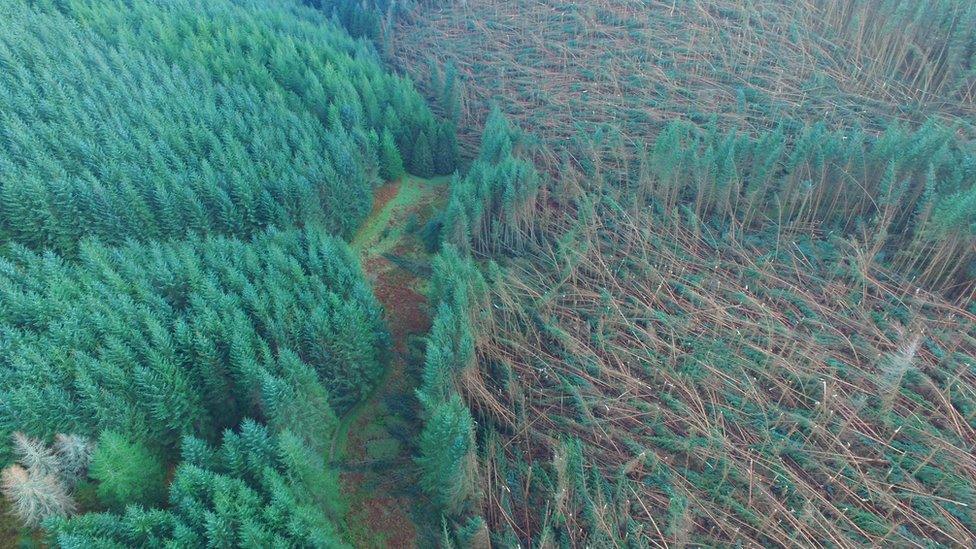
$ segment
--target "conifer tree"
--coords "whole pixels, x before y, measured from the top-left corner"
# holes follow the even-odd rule
[[[169,504],[167,509],[128,505],[123,513],[88,513],[68,518],[54,514],[43,525],[61,547],[316,547],[343,548],[348,546],[340,539],[335,522],[344,511],[338,506],[338,491],[334,474],[326,469],[320,457],[288,432],[275,435],[255,422],[245,421],[238,430],[225,432],[223,445],[215,449],[198,439],[184,438],[183,462],[179,464],[169,488]]]
[[[443,175],[449,174],[455,171],[457,164],[459,154],[456,134],[456,130],[453,124],[447,121],[443,121],[438,125],[437,138],[437,143],[434,154],[435,173]]]
[[[7,45],[0,85],[12,91],[0,98],[7,130],[0,138],[0,243],[13,241],[37,250],[50,248],[72,257],[86,235],[109,243],[217,233],[247,237],[272,226],[287,227],[320,222],[336,233],[350,235],[369,210],[372,180],[380,169],[379,132],[389,128],[403,158],[413,158],[406,146],[423,130],[431,142],[431,112],[410,82],[384,71],[372,50],[333,25],[325,14],[297,5],[223,0],[162,3],[140,0],[74,0],[70,2],[18,2],[6,4],[5,17],[17,36],[0,36]],[[48,81],[73,82],[58,89],[56,101],[40,101],[37,95]]]
[[[314,370],[302,361],[292,352],[284,350],[278,360],[280,373],[280,378],[266,372],[262,384],[262,400],[267,413],[269,426],[276,431],[288,431],[299,437],[311,448],[324,452],[326,443],[330,440],[337,426],[338,420],[330,405],[328,392],[319,380]]]
[[[287,428],[311,441],[330,428],[331,410],[348,408],[372,388],[388,359],[389,340],[381,308],[364,279],[356,257],[344,243],[319,230],[272,232],[247,242],[223,238],[190,239],[184,242],[111,248],[94,242],[83,242],[77,262],[14,247],[0,275],[0,328],[18,336],[10,339],[0,366],[1,425],[8,432],[19,431],[46,438],[65,432],[95,437],[103,429],[140,434],[172,452],[184,434],[212,439],[247,415],[264,416],[277,428]],[[74,350],[66,357],[58,348]]]
[[[44,475],[50,475],[57,477],[61,472],[61,465],[56,453],[40,440],[26,435],[21,432],[15,432],[13,436],[14,452],[18,461],[29,470]]]
[[[161,503],[165,497],[165,469],[161,459],[155,455],[142,443],[130,441],[123,435],[106,430],[101,435],[91,459],[89,474],[98,483],[97,492],[99,499],[106,505],[120,510],[129,504],[152,505]]]
[[[0,475],[0,489],[6,499],[10,502],[13,512],[22,523],[31,527],[37,527],[47,518],[59,516],[65,516],[74,512],[76,505],[66,490],[64,484],[53,474],[27,469],[16,463],[4,469]]]
[[[83,436],[58,434],[53,449],[42,441],[19,432],[13,435],[14,452],[19,463],[12,464],[3,470],[0,480],[0,490],[11,504],[13,512],[26,526],[35,527],[48,518],[68,515],[76,509],[70,491],[87,468],[91,446]]]
[[[420,456],[417,461],[421,468],[421,485],[447,514],[461,513],[472,500],[476,492],[476,483],[473,459],[473,447],[474,443],[473,422],[470,413],[459,397],[455,393],[450,399],[433,406],[420,438]]]
[[[413,148],[410,166],[410,171],[417,176],[427,178],[432,177],[435,173],[435,169],[433,155],[431,147],[430,139],[427,131],[422,131],[418,133],[416,142]]]
[[[460,120],[461,109],[460,94],[460,87],[457,81],[457,69],[453,62],[449,61],[445,67],[443,87],[440,93],[439,103],[444,111],[446,118],[452,123],[457,124]]]
[[[388,128],[384,128],[382,135],[380,146],[380,176],[387,181],[394,181],[402,177],[405,172],[402,158],[398,149],[393,135]]]
[[[77,483],[86,478],[91,461],[94,445],[85,437],[78,435],[73,435],[58,433],[55,437],[53,448],[57,456],[61,478],[69,489],[73,488]]]

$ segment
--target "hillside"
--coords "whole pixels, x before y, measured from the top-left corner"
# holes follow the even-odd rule
[[[172,0],[7,0],[0,13],[0,546],[99,547],[973,547],[976,540],[976,5],[964,0],[748,0]]]
[[[349,413],[370,398],[387,377],[395,345],[382,307],[351,243],[372,209],[374,190],[387,181],[454,171],[455,152],[437,139],[454,139],[450,125],[434,116],[410,81],[387,71],[370,43],[354,39],[321,12],[290,1],[241,0],[167,2],[99,0],[44,2],[16,0],[0,6],[0,88],[0,346],[0,452],[6,519],[24,528],[5,527],[4,545],[34,541],[61,547],[349,546],[368,519],[343,491],[342,463],[331,462],[332,443]]]
[[[467,176],[456,183],[441,222],[449,268],[443,275],[446,331],[432,331],[422,398],[433,394],[428,432],[449,424],[468,449],[436,469],[452,483],[432,483],[455,527],[452,542],[463,546],[485,534],[498,546],[971,546],[974,536],[976,349],[976,226],[971,115],[973,106],[972,7],[962,2],[662,2],[470,2],[420,9],[399,20],[387,38],[389,56],[420,80],[439,110],[452,112],[446,81],[459,81],[463,142],[476,156]]]
[[[721,126],[755,132],[785,123],[823,122],[832,128],[859,126],[875,130],[887,128],[893,121],[916,122],[932,117],[964,123],[970,132],[976,91],[973,54],[974,10],[968,3],[949,0],[921,3],[902,0],[781,2],[708,0],[601,0],[596,2],[519,0],[511,2],[470,0],[435,3],[397,20],[387,37],[389,57],[424,83],[439,88],[444,79],[429,68],[451,64],[464,84],[462,131],[474,138],[494,101],[521,127],[555,147],[563,147],[581,131],[591,132],[600,127],[637,139],[651,139],[664,124],[679,118],[705,126],[715,117]]]

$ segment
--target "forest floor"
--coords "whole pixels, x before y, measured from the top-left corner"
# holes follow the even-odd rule
[[[0,547],[17,547],[24,533],[24,529],[20,525],[18,519],[12,514],[8,501],[4,498],[0,498]]]
[[[430,326],[425,290],[430,259],[419,233],[444,195],[446,178],[427,180],[409,177],[376,189],[373,211],[351,243],[359,253],[363,267],[378,299],[384,306],[393,344],[391,362],[383,378],[369,398],[357,406],[342,419],[332,450],[331,461],[340,472],[343,490],[349,507],[345,540],[357,547],[428,547],[433,540],[420,539],[421,533],[438,531],[436,520],[417,484],[413,444],[418,434],[414,390],[418,386],[423,357],[423,338]]]

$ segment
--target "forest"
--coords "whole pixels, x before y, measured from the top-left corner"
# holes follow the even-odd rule
[[[750,0],[6,0],[0,14],[0,546],[28,548],[509,547],[973,547],[976,537],[976,6],[966,0]]]

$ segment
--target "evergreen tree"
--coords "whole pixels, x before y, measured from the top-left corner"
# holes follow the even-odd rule
[[[444,225],[442,233],[446,241],[463,250],[485,253],[495,251],[514,253],[522,251],[534,235],[534,218],[536,199],[541,186],[541,177],[531,162],[515,155],[519,134],[496,107],[486,123],[479,155],[464,178],[456,178],[451,185],[451,195],[442,217]]]
[[[421,485],[445,512],[455,514],[464,510],[474,497],[476,489],[473,448],[474,443],[473,422],[469,411],[457,395],[433,406],[420,438],[420,455],[418,462],[421,468]]]
[[[34,527],[50,517],[64,516],[73,512],[76,507],[70,491],[84,475],[90,461],[91,445],[86,438],[75,435],[57,434],[53,448],[38,439],[16,432],[13,436],[14,452],[19,462],[4,468],[0,482],[0,490],[12,505],[14,514],[27,526]]]
[[[284,227],[320,223],[339,234],[350,235],[369,212],[372,181],[380,169],[379,139],[369,137],[389,128],[400,149],[401,158],[410,158],[402,137],[430,131],[432,114],[410,82],[385,72],[373,51],[334,26],[325,14],[290,3],[187,0],[171,4],[142,0],[75,0],[57,3],[16,1],[5,5],[4,62],[0,108],[6,115],[0,147],[0,242],[15,242],[37,250],[49,248],[73,257],[85,236],[95,236],[106,243],[121,244],[130,239],[143,241],[212,233],[248,237],[271,226]],[[70,82],[47,95],[48,81]]]
[[[165,497],[165,469],[161,459],[150,451],[144,444],[128,440],[125,436],[106,430],[101,435],[92,456],[89,471],[90,476],[98,483],[97,492],[99,499],[106,505],[119,510],[130,504],[151,505],[161,503]]]
[[[28,469],[41,475],[50,475],[56,477],[61,474],[61,464],[56,453],[40,440],[26,435],[20,432],[14,432],[13,437],[14,452],[18,462]]]
[[[5,468],[0,475],[0,489],[11,506],[13,512],[22,523],[30,527],[37,527],[45,520],[51,517],[65,516],[75,511],[75,503],[67,492],[63,483],[53,474],[27,469],[15,463]]]
[[[457,69],[453,62],[449,61],[446,66],[444,72],[444,79],[443,86],[440,92],[439,103],[445,114],[448,121],[457,124],[460,120],[461,108],[460,87],[457,81]]]
[[[403,176],[405,172],[402,159],[393,135],[388,128],[384,128],[382,135],[380,146],[380,176],[387,181],[394,181]]]
[[[413,148],[410,165],[410,172],[420,177],[427,178],[431,177],[435,175],[435,169],[430,140],[426,131],[421,131],[417,136],[416,142]]]
[[[15,246],[0,270],[0,329],[12,335],[0,360],[1,397],[0,427],[46,438],[65,432],[93,437],[106,429],[122,433],[136,433],[172,452],[183,435],[190,434],[210,440],[248,415],[267,417],[276,428],[287,428],[312,442],[331,428],[332,409],[346,410],[371,390],[388,360],[389,339],[380,305],[365,282],[358,261],[346,244],[318,230],[273,232],[245,242],[220,237],[113,248],[94,242],[83,242],[78,261],[67,262],[51,254],[42,256]]]
[[[439,174],[450,174],[456,170],[459,153],[455,127],[451,122],[443,121],[438,125],[437,140],[434,156],[435,172]]]
[[[318,455],[303,445],[298,438],[286,433],[275,436],[258,423],[245,421],[237,432],[228,431],[221,446],[215,450],[202,441],[186,437],[183,449],[184,461],[178,466],[169,490],[169,506],[165,509],[128,505],[123,514],[88,513],[69,518],[55,514],[44,522],[45,528],[61,547],[311,547],[334,548],[347,547],[338,534],[335,521],[342,515],[335,475],[327,470]]]
[[[61,476],[66,485],[70,489],[87,477],[89,467],[91,462],[94,445],[85,437],[78,435],[70,435],[59,433],[55,437],[53,448],[56,453]]]

